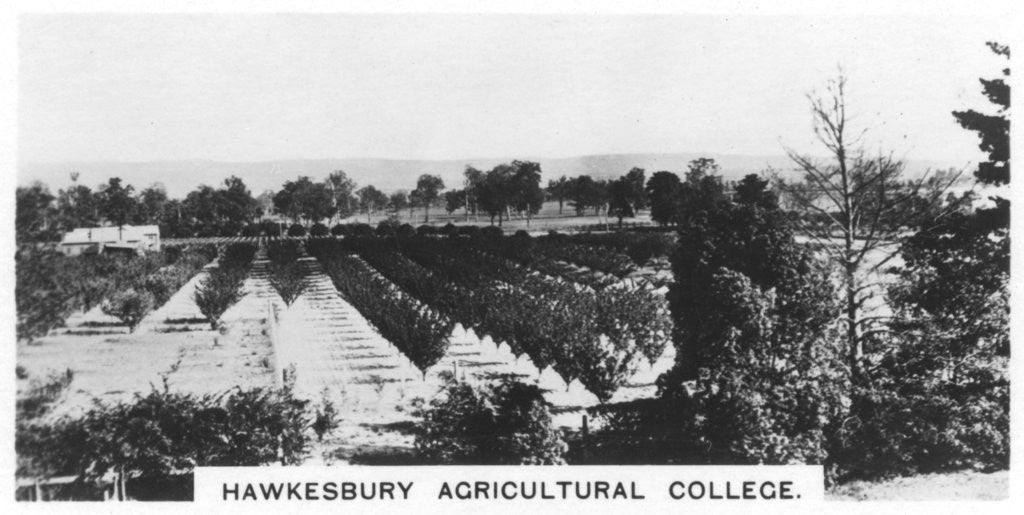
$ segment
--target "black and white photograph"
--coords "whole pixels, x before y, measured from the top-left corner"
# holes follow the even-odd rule
[[[810,465],[826,509],[857,509],[876,501],[988,501],[989,510],[1008,510],[1011,494],[1010,70],[1020,27],[1009,4],[877,10],[744,2],[741,10],[702,4],[534,8],[443,7],[258,4],[135,6],[86,2],[73,10],[23,6],[10,16],[10,148],[5,184],[8,224],[7,374],[8,499],[18,511],[44,503],[176,501],[185,510],[198,501],[200,468],[246,467],[246,476],[313,469],[356,478],[393,470],[393,482],[304,484],[303,500],[357,499],[366,510],[387,499],[406,499],[397,509],[424,512],[415,500],[484,499],[542,511],[569,510],[555,498],[600,511],[663,511],[662,496],[680,513],[733,502],[737,511],[800,496],[784,481],[696,480],[700,467],[745,466],[781,473]],[[223,484],[216,496],[274,510],[267,489]],[[628,469],[658,475],[690,474],[666,489],[615,477]],[[442,490],[402,480],[404,471],[434,471]],[[446,480],[465,466],[489,466],[474,484]],[[607,481],[554,482],[576,471],[603,471]],[[535,465],[538,481],[499,478]]]

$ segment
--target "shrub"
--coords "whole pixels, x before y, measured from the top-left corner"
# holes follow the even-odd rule
[[[479,237],[484,240],[490,241],[499,240],[503,238],[504,234],[503,230],[495,226],[487,226],[480,230]]]
[[[424,224],[419,226],[416,230],[416,234],[420,236],[428,236],[437,234],[437,229],[433,226]]]
[[[279,391],[267,389],[235,390],[217,395],[196,396],[167,391],[166,385],[162,391],[157,389],[128,403],[108,404],[99,403],[79,418],[62,418],[50,423],[19,424],[16,439],[16,450],[25,465],[23,472],[33,475],[73,475],[84,481],[97,479],[109,471],[124,472],[129,482],[169,481],[182,472],[190,473],[195,466],[255,466],[273,463],[298,464],[304,460],[311,442],[309,401],[294,398],[290,389]],[[191,498],[191,491],[186,490],[183,500]]]
[[[467,236],[473,238],[478,237],[481,230],[479,226],[473,225],[468,225],[459,227],[459,234],[463,236]]]
[[[212,329],[216,329],[219,321],[224,312],[242,297],[242,282],[238,275],[223,271],[218,268],[210,270],[210,274],[197,285],[194,297],[197,307],[210,323]]]
[[[280,295],[287,306],[289,306],[302,294],[305,288],[304,279],[305,273],[301,264],[297,260],[286,263],[271,262],[269,280],[271,284]]]
[[[244,226],[241,230],[241,236],[248,237],[257,237],[261,235],[261,228],[259,225],[250,223]]]
[[[418,454],[427,462],[457,464],[562,464],[567,447],[560,434],[552,426],[550,413],[542,392],[537,386],[521,383],[509,377],[480,386],[456,382],[449,372],[442,374],[445,381],[442,392],[422,414],[424,420],[418,431],[415,443]]]
[[[277,222],[269,220],[264,220],[260,222],[260,229],[262,234],[269,237],[280,237],[282,232],[281,225]]]
[[[390,237],[395,236],[398,225],[397,223],[391,220],[383,220],[378,223],[376,230],[376,235],[380,237]]]
[[[351,234],[350,227],[347,225],[341,224],[339,223],[332,227],[330,231],[332,235],[340,237],[348,236]]]
[[[441,228],[439,232],[443,235],[449,237],[453,237],[458,235],[459,231],[458,227],[453,224],[454,223],[449,222]]]
[[[401,224],[397,229],[396,236],[400,238],[412,238],[416,233],[415,229],[409,224]]]
[[[238,236],[243,229],[243,225],[241,222],[233,221],[226,221],[221,224],[219,228],[218,235],[224,237],[231,237]]]
[[[294,224],[289,227],[287,232],[287,236],[292,237],[302,237],[306,235],[306,228],[299,224]]]
[[[310,231],[310,235],[314,237],[323,237],[328,236],[330,232],[328,228],[325,224],[320,223],[316,223],[311,227]]]
[[[842,405],[849,386],[842,362],[842,348],[833,323],[838,316],[833,283],[827,270],[821,267],[807,250],[798,245],[779,211],[725,203],[719,203],[680,224],[680,244],[672,259],[675,281],[668,294],[674,325],[674,340],[677,350],[676,367],[657,381],[663,397],[683,400],[697,419],[693,434],[716,454],[708,457],[713,463],[818,464],[826,462],[828,425],[842,414]]]
[[[154,297],[147,291],[124,290],[116,293],[109,299],[103,303],[101,309],[105,314],[116,317],[128,326],[129,332],[133,332],[137,325],[154,308]]]
[[[210,238],[218,236],[220,232],[219,227],[213,224],[205,224],[196,227],[194,231],[195,237],[206,238]]]
[[[374,230],[370,225],[363,223],[357,223],[351,225],[351,232],[353,236],[362,237],[372,237],[374,234]]]

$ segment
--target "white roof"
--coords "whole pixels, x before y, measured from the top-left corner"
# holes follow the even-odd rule
[[[62,244],[114,243],[112,242],[130,242],[141,241],[151,236],[159,236],[159,227],[155,225],[137,226],[126,225],[119,227],[109,227],[77,228],[63,235]]]

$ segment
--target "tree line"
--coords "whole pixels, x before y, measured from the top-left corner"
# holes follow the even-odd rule
[[[54,194],[40,181],[16,190],[16,233],[19,241],[52,241],[74,228],[107,225],[159,225],[163,237],[194,237],[279,235],[278,220],[302,225],[334,224],[348,218],[366,215],[368,224],[374,216],[387,213],[396,216],[408,209],[410,221],[416,209],[423,209],[423,223],[429,223],[431,208],[443,208],[449,216],[461,209],[466,221],[479,222],[482,214],[493,225],[515,218],[531,222],[546,201],[558,201],[560,216],[567,205],[579,217],[589,213],[617,218],[619,223],[649,208],[654,221],[663,225],[675,224],[690,189],[719,169],[713,159],[701,158],[689,163],[684,182],[674,172],[658,171],[648,181],[644,168],[634,168],[618,178],[604,180],[585,175],[553,179],[542,187],[540,163],[516,160],[485,171],[467,165],[461,188],[449,190],[438,175],[421,174],[413,189],[386,193],[371,185],[359,186],[342,170],[333,171],[322,182],[305,175],[285,182],[279,191],[267,191],[255,196],[242,179],[232,175],[217,187],[201,185],[181,199],[170,198],[160,182],[139,190],[116,176],[94,189],[78,182],[78,174],[72,173],[72,185]],[[759,177],[751,174],[736,186],[735,194],[743,195],[744,188],[759,187]]]

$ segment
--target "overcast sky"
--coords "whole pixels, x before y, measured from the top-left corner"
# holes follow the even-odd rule
[[[849,108],[869,131],[866,142],[909,159],[977,161],[976,136],[957,127],[949,111],[971,106],[988,108],[980,94],[978,76],[994,77],[1007,63],[984,47],[984,41],[1006,37],[997,19],[898,17],[822,18],[743,16],[297,15],[61,15],[22,15],[19,25],[19,162],[98,160],[135,161],[190,159],[249,161],[289,158],[385,157],[430,159],[532,156],[555,157],[588,154],[643,152],[694,152],[779,155],[782,143],[809,150],[811,120],[805,93],[824,84],[841,65],[849,78]]]

